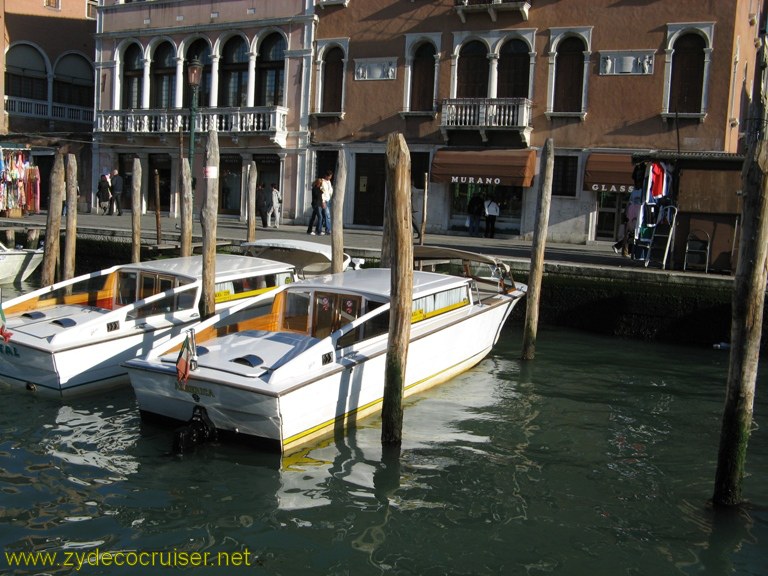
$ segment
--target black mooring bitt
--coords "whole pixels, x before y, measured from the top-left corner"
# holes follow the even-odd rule
[[[217,432],[215,426],[208,416],[204,407],[198,406],[194,406],[192,417],[186,425],[176,430],[174,434],[173,447],[173,452],[177,454],[182,454],[205,442],[215,441],[217,437]]]

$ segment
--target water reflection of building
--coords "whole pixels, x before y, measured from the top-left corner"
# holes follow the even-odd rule
[[[632,185],[632,155],[657,150],[733,155],[744,151],[756,58],[761,39],[762,6],[741,0],[711,6],[662,0],[653,6],[586,0],[542,4],[512,1],[365,2],[358,0],[291,0],[263,3],[229,0],[212,5],[204,0],[120,2],[101,7],[97,55],[96,166],[121,163],[123,167],[137,154],[149,167],[170,175],[162,209],[177,214],[178,168],[189,126],[189,90],[185,78],[186,63],[195,55],[205,61],[199,111],[201,130],[218,129],[228,196],[219,213],[245,218],[246,167],[253,160],[265,185],[274,180],[285,193],[284,219],[304,224],[309,213],[311,180],[345,156],[349,184],[344,215],[344,224],[378,228],[383,219],[385,137],[395,130],[403,133],[410,148],[414,188],[423,189],[425,172],[431,180],[428,225],[433,232],[464,229],[468,199],[474,194],[493,194],[503,209],[496,227],[529,238],[534,228],[540,150],[549,137],[555,141],[555,165],[549,239],[562,242],[613,241],[620,232],[622,212]],[[711,202],[735,192],[729,182],[713,192]],[[699,175],[685,185],[710,187],[707,175]],[[202,180],[203,161],[194,162],[197,179]],[[195,154],[202,159],[202,143]]]

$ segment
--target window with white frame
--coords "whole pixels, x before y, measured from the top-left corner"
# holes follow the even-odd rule
[[[584,120],[587,110],[587,97],[589,62],[591,51],[591,28],[551,28],[551,48],[549,57],[547,107],[546,116],[551,117],[576,117]]]
[[[86,18],[91,19],[97,19],[97,14],[98,0],[87,0],[86,5]]]
[[[61,0],[43,0],[43,2],[44,6],[49,8],[60,9],[61,7]]]
[[[441,34],[406,34],[405,59],[404,73],[405,77],[405,89],[403,107],[405,113],[433,115],[436,111]]]
[[[707,112],[708,92],[714,24],[709,23],[668,24],[664,75],[664,91],[662,109],[663,119],[676,118],[693,118],[703,122]]]
[[[345,87],[347,75],[345,73],[349,44],[349,38],[335,38],[331,39],[318,40],[316,46],[315,69],[317,83],[315,92],[314,109],[315,114],[343,117],[345,105]]]

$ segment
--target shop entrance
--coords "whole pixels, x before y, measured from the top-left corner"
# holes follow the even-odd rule
[[[375,226],[383,226],[386,176],[385,170],[386,162],[385,154],[355,154],[355,175],[354,190],[355,198],[353,223],[358,225]]]

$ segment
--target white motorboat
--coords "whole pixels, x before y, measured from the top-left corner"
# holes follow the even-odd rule
[[[145,355],[154,347],[180,333],[191,324],[200,321],[199,305],[202,294],[202,256],[191,256],[119,265],[42,288],[3,303],[2,308],[5,318],[3,336],[11,334],[5,342],[0,341],[0,381],[46,395],[66,395],[98,391],[110,387],[128,384],[127,372],[121,364],[128,359]],[[256,296],[294,280],[293,267],[284,263],[238,255],[218,254],[214,262],[215,306],[217,311],[236,304],[240,299]]]
[[[195,326],[188,335],[182,335],[155,349],[149,356],[125,362],[142,415],[204,425],[203,437],[223,432],[257,439],[285,454],[381,409],[388,338],[391,270],[387,269],[364,269],[316,277],[281,288],[275,296],[271,314],[250,318],[249,309],[259,300],[233,307]],[[515,304],[526,294],[527,286],[517,283],[501,292],[480,294],[473,279],[415,270],[413,280],[413,306],[404,393],[406,397],[447,380],[471,368],[490,352]],[[185,447],[186,438],[176,438],[177,449]]]
[[[299,277],[304,278],[332,272],[332,249],[330,245],[307,241],[284,238],[279,239],[260,239],[253,242],[246,242],[241,244],[241,249],[247,255],[276,260],[288,263],[294,266]],[[343,254],[342,270],[346,270],[350,265],[354,268],[360,267],[361,259],[352,259],[347,253]]]
[[[8,248],[4,244],[0,243],[0,284],[25,282],[33,272],[38,268],[42,261],[44,253],[43,249]]]

